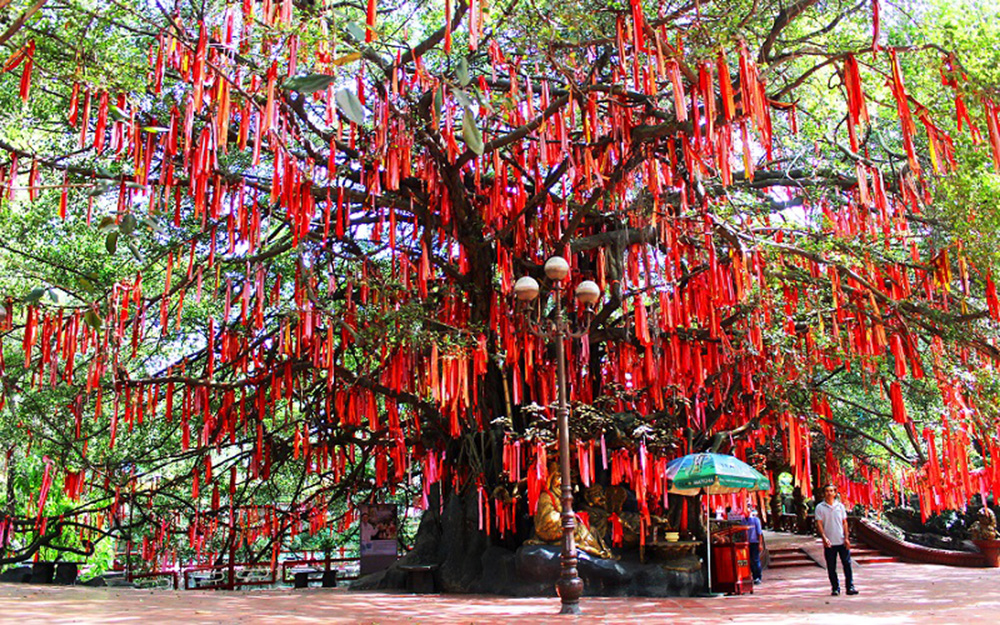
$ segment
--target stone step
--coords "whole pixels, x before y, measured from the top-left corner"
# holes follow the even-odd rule
[[[815,566],[815,562],[800,548],[770,549],[770,559],[769,568],[775,569],[782,568],[805,567]]]
[[[814,561],[800,548],[786,548],[770,549],[770,561],[769,568],[813,567],[819,565]],[[851,559],[861,565],[899,562],[899,560],[880,551],[860,541],[852,540]],[[817,540],[817,545],[821,547],[821,541]]]
[[[899,562],[900,560],[892,556],[885,554],[881,551],[855,538],[852,542],[852,547],[851,552],[852,560],[862,565]]]
[[[878,549],[864,544],[860,544],[852,540],[851,547],[851,553],[865,553],[865,552],[882,553]],[[817,546],[822,547],[821,542],[817,541]],[[772,550],[772,554],[775,550]]]
[[[804,558],[808,559],[807,555],[802,553],[788,554],[775,554],[771,553],[771,561],[782,561],[799,560]]]
[[[773,561],[769,564],[768,568],[772,569],[787,568],[810,567],[817,566],[816,563],[809,559],[792,561],[778,562]]]
[[[866,543],[859,540],[853,540],[851,543],[851,557],[856,560],[864,564],[866,560],[870,563],[875,562],[900,562],[897,559]]]

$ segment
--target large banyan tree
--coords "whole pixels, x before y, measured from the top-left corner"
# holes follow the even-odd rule
[[[582,279],[598,283],[603,297],[585,336],[565,342],[575,464],[582,485],[602,477],[635,491],[641,516],[658,514],[666,500],[662,468],[674,456],[712,449],[734,454],[767,471],[788,470],[805,489],[821,478],[837,482],[851,501],[877,507],[888,497],[918,496],[924,514],[959,506],[998,483],[995,332],[1000,310],[991,269],[1000,130],[991,55],[945,28],[930,30],[935,3],[904,12],[878,0],[700,1],[368,0],[367,5],[327,0],[112,2],[0,1],[3,13],[0,152],[1,226],[0,411],[6,494],[0,517],[0,564],[31,559],[39,549],[91,550],[106,539],[127,538],[151,568],[229,557],[274,562],[298,532],[343,534],[356,518],[349,503],[396,495],[434,511],[458,496],[481,546],[513,531],[517,516],[534,508],[554,456],[555,350],[526,330],[525,314],[553,315],[552,308],[519,310],[511,288],[520,275],[542,279],[545,259],[559,254],[571,265],[561,307],[577,330],[587,316],[571,294]]]

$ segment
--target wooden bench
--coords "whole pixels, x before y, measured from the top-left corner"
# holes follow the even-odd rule
[[[430,564],[432,565],[400,565],[399,569],[406,574],[406,589],[411,592],[419,594],[435,593],[436,587],[434,573],[438,569],[438,565]]]

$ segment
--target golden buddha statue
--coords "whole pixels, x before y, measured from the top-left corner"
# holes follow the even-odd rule
[[[562,540],[562,525],[561,521],[562,505],[560,500],[561,488],[561,479],[559,470],[550,471],[547,487],[539,496],[534,517],[534,535],[525,543],[530,544],[560,544]],[[577,549],[599,558],[612,558],[613,554],[605,545],[602,539],[577,517],[574,536]]]

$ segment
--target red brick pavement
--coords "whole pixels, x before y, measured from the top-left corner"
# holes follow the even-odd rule
[[[756,588],[755,594],[738,597],[657,599],[634,598],[584,598],[584,617],[557,617],[557,598],[520,599],[482,596],[400,595],[380,593],[352,593],[342,590],[273,590],[248,592],[160,591],[0,584],[0,623],[16,625],[51,624],[140,624],[167,625],[173,623],[272,624],[335,623],[539,623],[546,622],[657,623],[760,623],[778,625],[806,623],[840,625],[930,623],[957,623],[963,625],[1000,622],[1000,569],[963,569],[929,565],[890,563],[858,567],[856,575],[860,596],[829,597],[825,571],[817,567],[765,571],[765,583]]]

